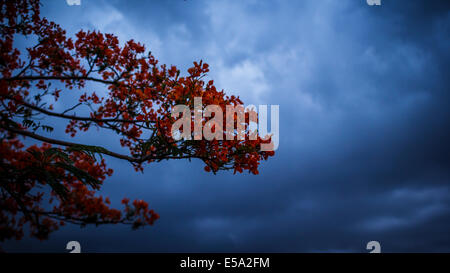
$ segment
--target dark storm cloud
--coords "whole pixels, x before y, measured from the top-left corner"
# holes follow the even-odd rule
[[[260,175],[222,173],[215,176],[203,172],[201,162],[166,162],[146,167],[144,174],[134,173],[127,163],[112,159],[108,160],[116,173],[105,185],[103,192],[117,202],[123,196],[146,199],[162,216],[153,227],[131,232],[127,227],[69,228],[56,232],[48,242],[40,243],[33,240],[9,243],[5,250],[62,251],[68,240],[80,240],[85,251],[113,251],[117,252],[156,251],[307,251],[365,251],[365,244],[372,240],[381,241],[383,251],[450,251],[450,240],[446,233],[450,226],[450,143],[450,108],[448,68],[449,60],[450,15],[448,1],[382,1],[382,7],[369,7],[362,1],[249,1],[241,3],[233,1],[188,1],[147,2],[89,1],[70,14],[70,7],[45,5],[47,15],[73,31],[82,27],[114,32],[122,39],[134,38],[144,41],[161,61],[188,67],[193,60],[202,59],[211,64],[211,75],[218,87],[242,96],[249,103],[280,104],[280,147],[275,157],[261,165]]]

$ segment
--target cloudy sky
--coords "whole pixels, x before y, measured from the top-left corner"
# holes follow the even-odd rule
[[[229,94],[239,95],[246,104],[280,105],[280,144],[275,157],[261,165],[259,175],[223,173],[216,175],[204,172],[200,162],[170,161],[148,165],[143,174],[135,172],[128,163],[112,158],[106,160],[116,173],[105,182],[102,193],[118,204],[123,196],[145,199],[161,216],[154,226],[132,231],[126,226],[86,227],[68,226],[51,235],[50,240],[42,242],[32,239],[9,242],[3,247],[7,251],[41,251],[64,252],[67,241],[78,240],[84,252],[366,252],[366,243],[373,240],[380,241],[383,252],[450,252],[450,80],[448,72],[450,61],[450,1],[382,0],[382,7],[368,6],[365,0],[328,0],[274,1],[265,0],[225,1],[176,0],[156,1],[82,0],[81,6],[69,6],[63,1],[43,1],[42,14],[67,29],[71,36],[81,28],[117,34],[121,41],[132,39],[143,42],[162,63],[173,64],[185,70],[200,58],[210,64],[210,78]],[[84,137],[95,145],[98,134]]]

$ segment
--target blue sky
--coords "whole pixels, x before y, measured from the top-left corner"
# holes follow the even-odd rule
[[[447,72],[450,59],[450,5],[448,1],[382,0],[382,7],[368,6],[365,0],[241,1],[172,0],[168,1],[106,1],[82,0],[82,6],[68,6],[65,1],[43,1],[42,14],[58,23],[72,35],[82,28],[116,34],[122,42],[131,39],[143,42],[162,63],[173,64],[185,70],[200,58],[210,64],[210,78],[229,94],[239,95],[246,104],[280,104],[280,144],[275,157],[261,165],[259,175],[223,173],[216,175],[204,172],[200,162],[168,161],[146,166],[143,174],[135,172],[130,164],[111,158],[106,160],[116,173],[105,182],[101,193],[110,197],[116,206],[124,196],[146,200],[161,216],[154,226],[134,231],[122,226],[92,227],[83,228],[68,226],[51,235],[50,240],[43,242],[32,239],[6,243],[5,251],[43,251],[64,252],[67,241],[78,240],[85,252],[218,252],[365,252],[366,243],[375,239],[381,243],[382,251],[395,252],[450,251],[450,143],[450,79]],[[101,141],[114,148],[118,143],[97,134],[81,136],[87,142]]]

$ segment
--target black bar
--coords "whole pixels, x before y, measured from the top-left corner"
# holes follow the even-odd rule
[[[371,254],[367,253],[359,254],[307,254],[287,253],[283,254],[265,253],[194,253],[140,254],[92,254],[82,253],[80,254],[0,254],[1,271],[6,273],[6,268],[12,268],[15,272],[19,272],[23,269],[43,271],[54,270],[61,272],[68,270],[82,272],[105,272],[113,269],[115,273],[120,268],[127,270],[123,272],[234,272],[319,272],[326,269],[355,269],[360,272],[378,270],[383,273],[388,269],[398,268],[400,269],[425,267],[429,269],[435,267],[447,270],[450,259],[450,254]]]

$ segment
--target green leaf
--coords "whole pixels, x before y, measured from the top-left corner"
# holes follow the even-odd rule
[[[49,172],[45,171],[44,173],[46,177],[46,181],[49,186],[51,187],[54,192],[64,200],[67,198],[68,190],[62,183],[58,182],[58,180]]]
[[[53,127],[45,125],[42,125],[41,127],[44,131],[49,132],[51,132],[55,129]]]
[[[69,172],[77,178],[84,184],[86,184],[90,185],[93,189],[98,189],[101,182],[93,177],[87,172],[74,166],[73,165],[62,162],[57,162],[53,164],[58,167],[62,168]]]
[[[86,154],[92,158],[92,159],[96,160],[96,159],[95,155],[98,154],[102,160],[102,154],[109,152],[105,148],[97,146],[85,145],[78,144],[70,147],[66,150],[71,151],[75,151],[82,152]]]
[[[56,148],[49,148],[44,152],[44,156],[48,158],[52,158],[56,156],[65,161],[66,163],[73,164],[73,162],[69,157],[69,155],[60,149]]]

